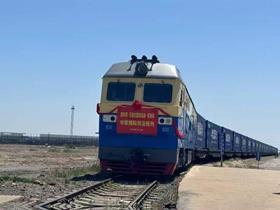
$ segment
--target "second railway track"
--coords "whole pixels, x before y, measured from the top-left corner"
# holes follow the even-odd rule
[[[169,194],[174,194],[174,192],[167,193],[173,188],[169,186],[174,182],[167,184],[162,184],[155,180],[145,180],[129,181],[121,177],[116,178],[110,178],[78,191],[72,193],[62,197],[44,203],[39,205],[37,209],[46,210],[66,210],[71,209],[75,210],[82,209],[161,209],[166,203],[166,199]]]

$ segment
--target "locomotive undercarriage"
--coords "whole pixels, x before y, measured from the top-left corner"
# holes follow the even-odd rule
[[[99,152],[99,156],[102,170],[104,171],[108,171],[125,174],[135,174],[158,175],[169,175],[173,174],[176,168],[177,162],[177,154],[176,150],[161,149],[143,148],[106,148],[102,147]]]

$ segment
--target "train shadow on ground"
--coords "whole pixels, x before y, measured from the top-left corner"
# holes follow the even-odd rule
[[[70,181],[102,181],[109,178],[113,178],[116,181],[120,182],[124,182],[134,184],[146,183],[151,182],[156,180],[161,183],[165,184],[173,182],[179,175],[180,177],[180,173],[186,170],[187,169],[183,169],[179,171],[177,171],[173,174],[175,175],[169,176],[149,175],[133,175],[119,174],[109,173],[99,172],[95,174],[86,174],[82,176],[73,177]]]
[[[154,175],[133,175],[117,174],[105,172],[99,172],[95,174],[86,174],[82,176],[73,177],[70,181],[102,181],[109,178],[114,178],[115,180],[118,176],[118,181],[126,181],[132,183],[137,183],[150,182],[156,180],[160,182],[161,183],[170,183],[172,182],[183,173],[187,173],[188,170],[194,165],[202,165],[221,161],[219,157],[206,156],[208,157],[197,159],[191,164],[182,168],[178,169],[175,171],[174,175],[170,176]],[[224,160],[227,160],[231,158],[229,156],[228,158],[224,158]]]
[[[138,183],[144,183],[151,182],[155,180],[156,180],[161,183],[165,184],[173,182],[174,180],[183,174],[188,172],[191,168],[192,166],[197,165],[203,165],[211,163],[216,163],[220,161],[219,157],[206,156],[208,157],[197,159],[191,164],[182,168],[176,170],[174,174],[175,175],[170,176],[154,175],[135,175],[117,174],[105,172],[99,172],[95,174],[86,174],[82,176],[74,177],[70,180],[73,181],[102,181],[109,178],[113,178],[116,179],[121,182]],[[232,158],[234,157],[225,157],[224,161]]]
[[[195,165],[203,165],[213,163],[219,163],[221,161],[220,157],[206,156],[205,158],[197,159],[192,163]],[[231,159],[238,158],[236,157],[225,157],[224,156],[223,161],[226,161]],[[241,157],[243,158],[241,159],[247,159],[245,158]],[[241,158],[240,156],[239,158]]]

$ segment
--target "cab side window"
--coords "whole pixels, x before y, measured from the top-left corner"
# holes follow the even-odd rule
[[[184,92],[182,89],[180,93],[180,98],[179,105],[182,107],[184,103]]]

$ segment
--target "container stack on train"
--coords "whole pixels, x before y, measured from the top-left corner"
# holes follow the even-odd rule
[[[255,157],[257,152],[264,156],[269,155],[277,155],[278,149],[261,142],[248,137],[231,130],[227,128],[222,127],[204,119],[200,114],[198,118],[197,131],[197,141],[196,145],[195,149],[199,152],[205,152],[206,149],[209,155],[216,156],[220,156],[222,150],[224,155],[228,157],[234,156],[251,157]]]

